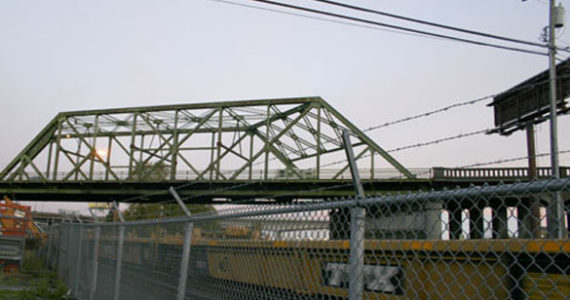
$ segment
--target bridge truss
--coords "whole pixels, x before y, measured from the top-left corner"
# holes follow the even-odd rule
[[[63,182],[102,181],[129,182],[195,180],[206,181],[233,180],[310,179],[339,179],[346,175],[348,164],[338,165],[334,171],[325,167],[330,161],[344,158],[341,136],[343,129],[347,129],[352,133],[357,159],[367,158],[367,169],[360,171],[374,179],[374,166],[394,169],[390,176],[397,178],[414,178],[412,174],[385,151],[320,97],[222,102],[66,112],[58,114],[0,174],[0,181],[54,181]]]

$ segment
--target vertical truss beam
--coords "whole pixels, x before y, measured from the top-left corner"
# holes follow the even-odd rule
[[[375,159],[376,153],[406,177],[413,178],[411,173],[333,108],[320,98],[296,98],[289,99],[223,102],[214,103],[145,107],[60,113],[0,172],[0,180],[118,180],[155,180],[152,175],[163,166],[170,164],[169,169],[163,180],[175,180],[180,169],[194,172],[198,179],[222,180],[229,178],[234,179],[246,172],[249,180],[255,178],[253,165],[262,164],[261,179],[270,179],[271,160],[279,161],[279,166],[299,178],[303,178],[303,174],[297,166],[314,167],[318,180],[323,177],[323,168],[330,153],[342,151],[341,131],[346,128],[358,139],[354,146],[364,145],[365,152],[370,154],[370,178],[374,178]],[[188,138],[199,136],[194,140],[204,142],[199,137],[211,137],[211,145],[189,145]],[[209,150],[210,163],[201,163],[206,157],[201,157],[200,150]],[[222,166],[238,166],[230,175],[223,173]],[[104,157],[98,153],[97,146],[107,147]],[[118,168],[129,168],[126,175],[115,173]],[[223,140],[229,141],[230,134],[234,134],[229,145],[224,145]],[[77,149],[72,143],[77,140]]]
[[[287,167],[285,168],[292,170],[297,176],[301,177],[301,176],[296,169],[297,169],[295,165],[274,147],[272,145],[276,141],[282,136],[305,115],[306,112],[312,108],[312,106],[303,106],[303,111],[298,111],[299,107],[289,110],[286,114],[292,114],[297,112],[301,113],[292,122],[270,140],[268,136],[264,136],[260,134],[257,130],[251,131],[261,139],[265,141],[266,148],[261,149],[253,158],[236,171],[229,179],[235,179],[242,171],[253,163],[261,154],[266,153],[270,151]],[[278,118],[270,117],[271,121],[274,121]],[[267,172],[265,172],[264,179],[267,179]],[[267,163],[268,159],[267,157],[264,163]]]

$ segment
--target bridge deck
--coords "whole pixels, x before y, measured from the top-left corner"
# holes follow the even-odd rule
[[[39,201],[107,202],[111,200],[136,202],[157,202],[171,199],[168,189],[172,187],[178,188],[178,193],[189,203],[249,203],[286,202],[296,199],[323,199],[337,197],[354,196],[354,191],[351,179],[274,179],[270,180],[208,180],[144,181],[42,181],[36,180],[0,182],[0,194],[11,195],[13,199]],[[363,183],[366,193],[372,195],[381,193],[398,192],[464,187],[474,184],[497,184],[528,180],[527,168],[508,168],[460,169],[432,168],[429,173],[431,178],[407,179],[364,179]],[[548,168],[540,168],[538,178],[544,178],[550,175]],[[563,177],[570,176],[570,167],[563,167],[560,172]]]

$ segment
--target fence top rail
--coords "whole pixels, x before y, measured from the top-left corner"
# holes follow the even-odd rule
[[[408,250],[446,252],[479,252],[484,253],[489,251],[498,252],[516,252],[535,253],[544,252],[549,253],[566,252],[570,252],[570,241],[566,240],[551,240],[519,239],[514,243],[508,239],[491,239],[483,240],[477,239],[459,240],[380,240],[367,239],[364,247],[368,250],[400,250],[404,249]],[[227,248],[249,248],[253,247],[258,248],[300,248],[323,249],[350,249],[350,244],[348,240],[334,240],[312,241],[303,240],[289,241],[277,240],[279,241],[257,241],[215,240],[203,239],[192,243],[195,245],[199,245],[220,247]]]
[[[156,220],[157,219],[129,221],[122,223],[117,222],[101,223],[61,223],[65,226],[122,226],[145,225],[166,224],[209,221],[232,218],[241,218],[258,216],[282,214],[313,211],[360,206],[365,207],[382,204],[425,203],[446,199],[455,199],[469,197],[475,198],[493,196],[497,197],[511,195],[520,195],[526,193],[538,193],[562,191],[570,189],[570,177],[561,179],[549,179],[509,184],[474,186],[467,188],[449,190],[412,193],[404,195],[393,195],[362,198],[335,199],[335,201],[303,204],[290,204],[276,205],[268,208],[256,207],[246,207],[221,211],[216,214],[209,213],[199,214],[188,217],[180,217]]]

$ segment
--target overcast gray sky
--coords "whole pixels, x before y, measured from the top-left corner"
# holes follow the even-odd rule
[[[548,65],[547,57],[488,48],[380,30],[375,30],[272,12],[209,0],[65,1],[0,1],[0,97],[2,113],[0,120],[0,168],[4,167],[59,111],[245,99],[321,96],[362,129],[426,111],[500,92],[546,69]],[[355,1],[351,3],[403,15],[536,42],[548,19],[547,1],[494,0],[462,1],[445,0],[435,1]],[[508,137],[483,135],[395,153],[394,157],[408,168],[437,166],[454,167],[527,155],[523,131]],[[389,149],[493,126],[492,111],[486,102],[368,133],[382,147]],[[288,1],[294,4],[305,5],[406,26],[411,25],[389,19],[316,5],[310,1]],[[569,117],[563,116],[559,124],[560,150],[570,150]],[[537,153],[549,152],[548,123],[537,127]],[[566,46],[570,38],[570,29],[558,31],[560,46]],[[246,0],[231,0],[236,3],[271,8]],[[562,154],[561,165],[570,165],[570,155]],[[549,159],[539,160],[540,166],[549,166]],[[525,166],[525,160],[506,164]]]

